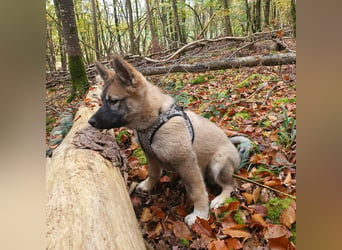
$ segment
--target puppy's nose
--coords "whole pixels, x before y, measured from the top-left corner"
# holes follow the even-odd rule
[[[91,117],[88,121],[89,124],[93,127],[95,127],[96,123],[96,119],[95,121],[94,117]]]

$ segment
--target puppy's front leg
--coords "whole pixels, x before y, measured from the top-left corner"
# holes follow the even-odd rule
[[[152,189],[156,184],[158,182],[161,175],[161,168],[157,163],[153,163],[152,159],[147,162],[149,163],[148,172],[148,177],[142,182],[137,186],[137,190],[140,190],[146,192],[150,192]]]
[[[180,167],[179,173],[184,184],[188,194],[190,198],[194,203],[194,208],[193,212],[185,217],[185,221],[190,227],[195,221],[197,216],[208,220],[209,207],[208,202],[208,195],[205,186],[204,181],[199,168],[195,159],[194,161],[190,161]]]

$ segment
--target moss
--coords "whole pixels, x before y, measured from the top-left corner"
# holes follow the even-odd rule
[[[72,98],[78,97],[84,95],[89,87],[89,84],[87,76],[85,69],[85,66],[83,60],[81,56],[69,56],[68,59],[69,65],[69,69],[71,76],[72,79],[73,93],[70,97],[69,95],[68,101],[70,101],[74,99]]]
[[[190,241],[183,238],[180,238],[179,240],[181,245],[185,246],[189,246],[190,245]]]
[[[293,225],[292,223],[291,232],[292,236],[289,238],[291,242],[292,241],[295,245],[296,243],[296,223],[294,223]]]
[[[226,198],[224,202],[224,204],[226,204],[237,201],[239,200],[235,197],[228,197],[230,198]]]
[[[279,224],[279,218],[282,212],[291,204],[292,200],[293,199],[288,198],[282,199],[277,197],[271,199],[266,203],[267,211],[267,215],[266,217],[276,224]]]
[[[147,164],[147,160],[145,155],[143,151],[139,146],[138,148],[137,148],[132,152],[132,156],[136,157],[141,165],[145,165]]]
[[[191,84],[196,85],[202,83],[206,81],[205,77],[201,75],[198,76],[194,79],[190,80]]]
[[[52,117],[47,117],[46,120],[46,132],[49,133],[52,131],[53,127],[53,125],[56,121],[56,119]]]
[[[241,214],[242,213],[240,209],[238,209],[235,213],[233,218],[234,218],[235,221],[239,224],[244,224],[244,221]]]

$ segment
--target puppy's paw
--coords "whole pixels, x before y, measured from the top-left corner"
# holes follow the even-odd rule
[[[137,185],[136,190],[146,192],[150,192],[152,189],[154,185],[152,184],[148,177],[147,179],[142,182],[141,183]]]
[[[210,208],[216,209],[221,206],[224,202],[225,201],[225,197],[222,197],[218,196],[212,200],[210,204]]]
[[[185,223],[189,226],[193,225],[195,222],[197,217],[203,218],[203,219],[207,220],[208,218],[208,213],[204,213],[200,214],[194,212],[186,216],[185,217]]]

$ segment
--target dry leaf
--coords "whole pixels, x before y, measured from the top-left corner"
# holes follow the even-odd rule
[[[267,223],[264,220],[262,215],[258,214],[254,214],[252,215],[251,216],[251,222],[254,223],[258,224],[264,227],[267,227]]]
[[[282,213],[280,216],[280,221],[281,223],[289,228],[291,228],[292,224],[296,221],[296,213],[293,207],[292,206],[288,206]]]
[[[142,214],[140,218],[141,223],[142,222],[146,222],[152,219],[152,214],[150,208],[145,207],[142,212]]]
[[[238,239],[234,238],[228,238],[230,239],[226,239],[225,241],[229,249],[242,249],[243,247],[241,243]]]
[[[211,227],[208,222],[207,220],[197,217],[196,221],[195,222],[191,227],[191,228],[196,234],[201,235],[203,234],[207,236],[212,237],[213,235]]]
[[[182,238],[188,240],[192,240],[192,235],[188,227],[184,222],[180,221],[175,221],[173,225],[173,232],[177,238]]]
[[[242,196],[246,199],[246,203],[249,204],[251,204],[253,200],[253,195],[246,192],[241,194],[243,195]]]
[[[226,245],[224,240],[216,240],[214,241],[209,244],[208,244],[207,248],[208,246],[208,250],[229,250],[229,249]]]
[[[228,228],[224,228],[223,230],[222,228],[222,233],[223,233],[232,237],[233,238],[242,238],[251,237],[250,233],[242,230]]]
[[[291,236],[291,234],[288,229],[284,226],[283,225],[279,225],[269,224],[265,233],[264,234],[265,239],[270,239],[279,238],[284,236],[288,237],[287,238]]]
[[[180,205],[176,207],[175,206],[175,210],[178,215],[182,216],[186,216],[188,214],[185,209],[184,205]]]
[[[257,203],[257,202],[259,198],[261,188],[258,186],[254,189],[253,193],[252,198],[253,196],[253,202],[256,203]]]

